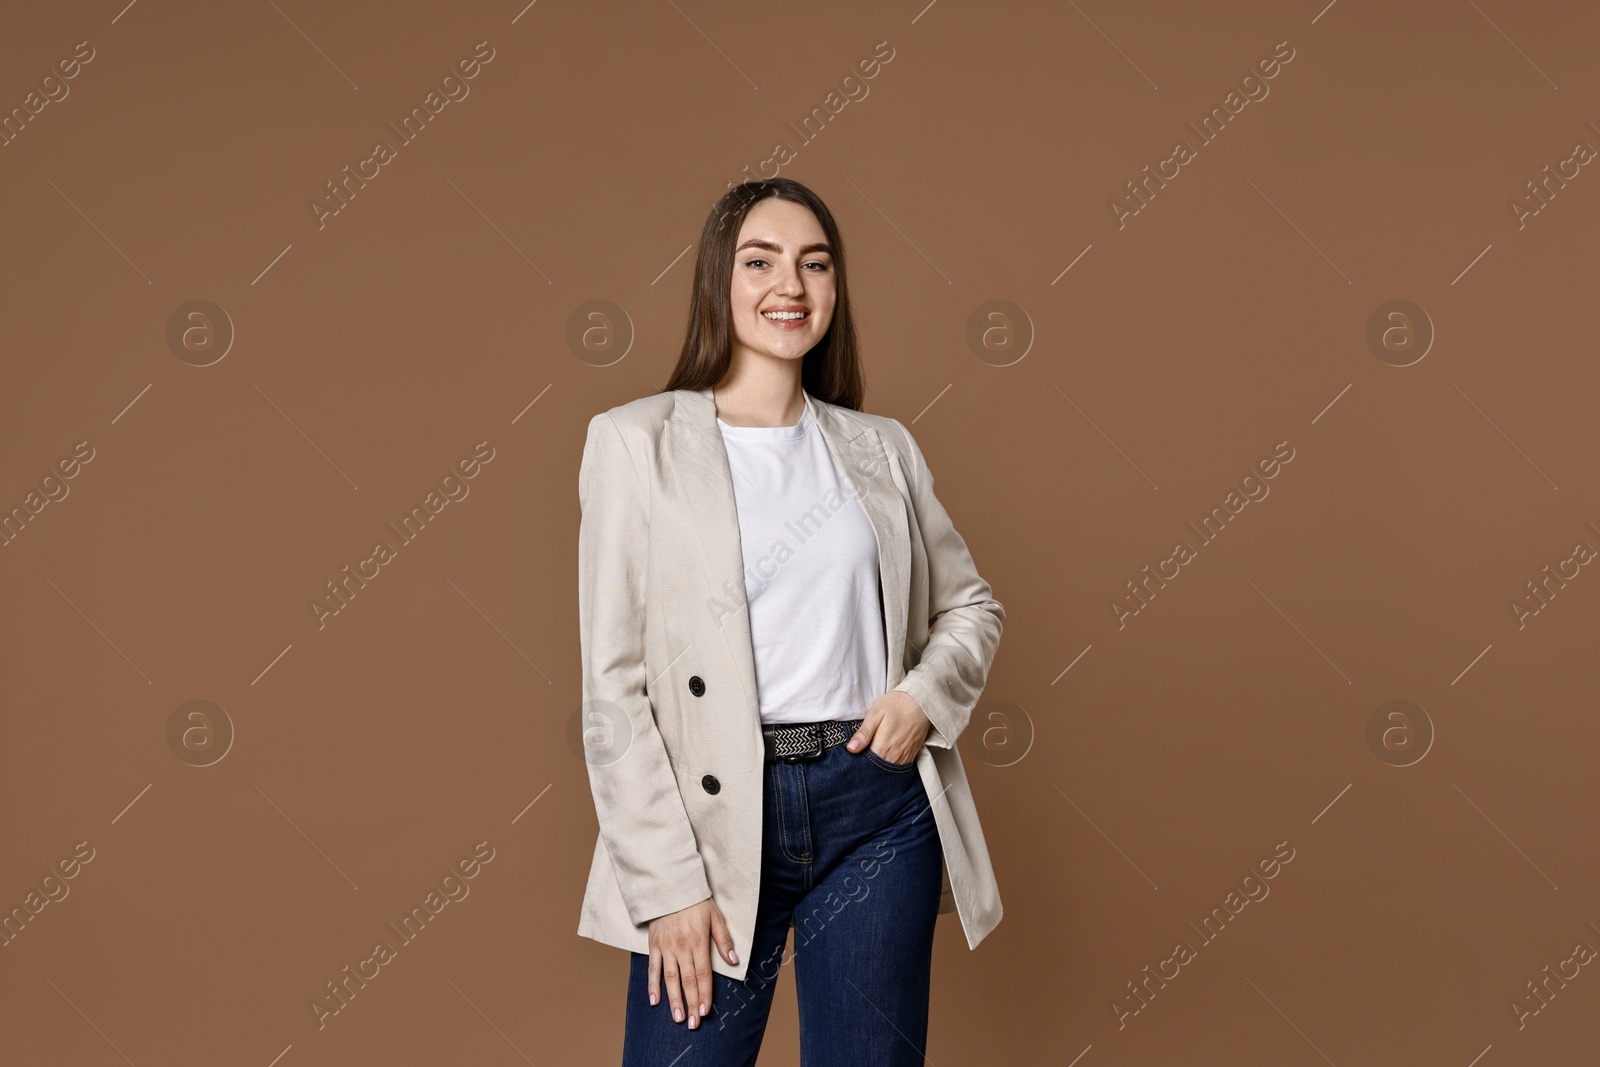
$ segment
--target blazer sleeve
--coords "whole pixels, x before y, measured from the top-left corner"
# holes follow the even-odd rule
[[[993,598],[990,585],[978,574],[968,548],[933,492],[933,477],[915,440],[898,420],[893,420],[904,440],[912,468],[909,477],[914,512],[925,549],[928,571],[929,638],[916,665],[894,688],[913,696],[932,724],[924,744],[951,749],[968,724],[974,707],[980,698],[1001,637],[1004,607]]]
[[[619,427],[608,413],[601,413],[590,420],[579,476],[580,519],[578,597],[585,729],[610,729],[603,747],[585,746],[587,769],[602,837],[631,920],[637,925],[712,897],[696,841],[648,695],[644,646],[650,498]]]

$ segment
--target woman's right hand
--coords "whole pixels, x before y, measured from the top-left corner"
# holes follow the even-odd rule
[[[684,909],[655,918],[649,922],[649,961],[647,990],[652,1005],[659,1004],[658,981],[663,977],[675,1021],[683,1022],[687,1012],[689,1029],[698,1029],[700,1017],[709,1012],[712,1003],[713,977],[709,947],[713,940],[728,964],[736,966],[738,962],[733,940],[724,917],[712,898],[703,901]]]

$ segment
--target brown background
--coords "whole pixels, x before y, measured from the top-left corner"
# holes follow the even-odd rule
[[[1600,1030],[1600,970],[1589,964],[1519,1030],[1510,1001],[1582,943],[1600,947],[1595,643],[1600,579],[1588,565],[1520,629],[1509,601],[1599,533],[1594,302],[1600,177],[1590,163],[1520,228],[1508,202],[1581,141],[1600,148],[1595,6],[1571,2],[933,4],[310,4],[297,0],[238,5],[114,1],[17,9],[0,39],[0,106],[14,107],[83,39],[96,55],[0,154],[5,374],[0,506],[19,507],[80,440],[95,456],[1,553],[0,902],[9,910],[82,840],[95,856],[0,954],[0,1057],[8,1064],[608,1063],[620,1050],[626,958],[574,935],[596,825],[583,763],[569,739],[580,699],[575,589],[577,463],[588,416],[659,388],[677,355],[698,228],[715,197],[785,142],[846,233],[875,410],[908,423],[1008,620],[989,690],[962,742],[1002,891],[1006,919],[974,954],[950,915],[937,930],[931,1063],[1565,1065],[1591,1062]],[[458,900],[319,1031],[308,1003],[481,840],[495,851]],[[320,230],[307,204],[483,40],[495,50],[469,88]],[[320,628],[308,604],[482,440],[495,457],[342,611]],[[1295,459],[1124,628],[1107,606],[1283,440]],[[1437,331],[1425,358],[1400,368],[1367,345],[1368,318],[1394,298],[1416,302]],[[1296,55],[1212,144],[1189,130],[1282,40]],[[235,337],[219,362],[167,343],[168,320],[196,297],[223,308]],[[1211,945],[1189,929],[1282,841],[1295,855]],[[1197,156],[1120,230],[1107,202],[1182,137]],[[790,129],[883,40],[895,54],[810,144]],[[1120,1029],[1111,1003],[1182,938],[1197,957]],[[797,1064],[793,976],[784,977],[761,1063]],[[969,348],[968,325],[995,298],[1020,306],[999,349]],[[1368,744],[1369,720],[1396,698],[1421,708],[1388,747]],[[568,344],[573,317],[594,299],[618,306],[590,348]],[[191,699],[221,708],[188,744],[168,742],[169,720]]]

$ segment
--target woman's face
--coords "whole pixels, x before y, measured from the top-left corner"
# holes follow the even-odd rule
[[[822,339],[830,325],[837,293],[833,257],[823,230],[809,208],[785,199],[771,198],[758,203],[745,215],[737,240],[731,279],[732,339],[735,359],[752,358],[799,359]]]

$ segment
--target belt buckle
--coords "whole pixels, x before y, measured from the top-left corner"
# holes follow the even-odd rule
[[[825,755],[822,727],[820,722],[806,724],[806,732],[814,738],[815,747],[812,749],[779,757],[782,761],[792,764],[805,761],[813,761],[821,758]]]

